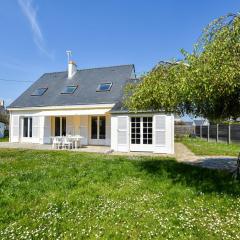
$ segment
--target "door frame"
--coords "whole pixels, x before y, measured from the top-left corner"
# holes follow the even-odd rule
[[[89,116],[88,133],[88,144],[91,145],[98,145],[103,146],[108,145],[107,142],[107,116],[105,115],[91,115]],[[91,136],[92,128],[92,117],[97,117],[98,120],[97,121],[99,125],[99,117],[103,117],[101,116],[105,117],[105,139],[99,139],[101,138],[94,139],[93,140]],[[97,128],[98,134],[98,138],[99,136],[99,126],[97,126],[98,130]]]
[[[154,151],[154,140],[153,142],[154,136],[154,118],[152,114],[142,114],[140,115],[130,115],[129,118],[130,118],[129,125],[129,147],[130,151],[145,151],[150,152]],[[146,117],[152,117],[152,144],[143,144],[143,118]],[[140,139],[141,143],[139,144],[132,144],[131,139],[132,141],[132,128],[131,124],[132,120],[133,117],[137,117],[140,118]]]

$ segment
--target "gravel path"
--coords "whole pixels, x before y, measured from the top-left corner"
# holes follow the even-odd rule
[[[187,148],[184,144],[180,143],[175,143],[175,156],[176,160],[180,162],[184,162],[189,164],[203,167],[208,168],[217,169],[221,169],[231,171],[235,170],[237,157],[227,156],[197,156]]]

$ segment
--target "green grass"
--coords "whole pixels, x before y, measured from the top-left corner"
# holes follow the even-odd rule
[[[234,156],[236,157],[240,151],[240,145],[238,144],[233,144],[210,142],[212,141],[208,142],[206,140],[198,138],[190,138],[186,137],[179,140],[179,141],[186,145],[191,151],[197,155],[211,155]]]
[[[12,150],[0,149],[0,239],[143,239],[240,239],[239,231],[240,213],[240,184],[232,180],[231,174],[221,171],[200,168],[176,162],[173,158],[125,157],[87,153],[80,153],[57,151]]]
[[[7,137],[3,137],[5,138],[0,138],[0,142],[8,142],[9,140],[9,138]]]

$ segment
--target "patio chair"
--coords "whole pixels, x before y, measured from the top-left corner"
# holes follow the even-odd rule
[[[62,145],[62,143],[61,139],[57,138],[53,138],[52,148],[60,149]]]
[[[69,149],[73,148],[73,141],[70,139],[66,137],[64,137],[62,143],[62,147],[65,149]]]

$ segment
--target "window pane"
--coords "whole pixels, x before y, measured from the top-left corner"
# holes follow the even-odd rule
[[[99,119],[99,138],[101,139],[105,139],[106,131],[106,120],[105,116],[100,116]]]
[[[60,117],[55,117],[55,136],[60,136]]]
[[[97,117],[92,117],[91,120],[91,138],[93,139],[97,139],[97,121],[98,123]]]
[[[32,137],[32,118],[29,118],[29,137]]]
[[[66,117],[62,117],[62,136],[66,136]]]
[[[110,91],[112,84],[113,83],[103,83],[99,84],[99,85],[97,89],[97,91]]]
[[[23,129],[23,137],[28,137],[28,118],[24,118]]]
[[[61,93],[64,94],[70,94],[74,93],[77,88],[77,86],[66,86]]]
[[[38,88],[40,89],[36,89],[31,95],[32,96],[41,96],[46,92],[48,88]]]

